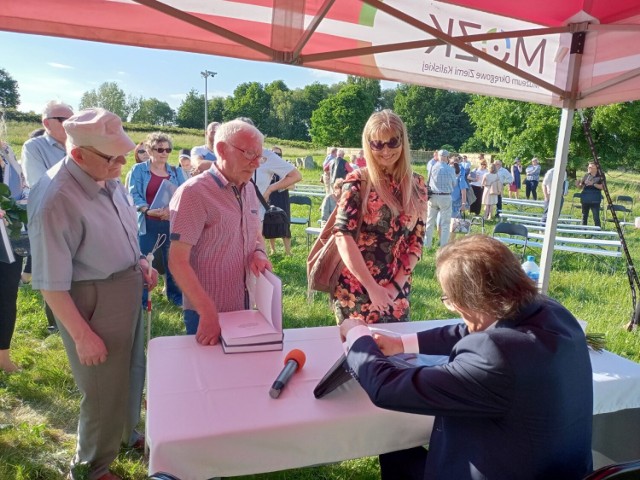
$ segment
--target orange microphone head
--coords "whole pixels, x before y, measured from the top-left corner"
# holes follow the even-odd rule
[[[285,366],[289,360],[293,360],[299,365],[296,371],[302,369],[306,361],[306,356],[304,352],[298,349],[292,349],[286,356],[284,360]]]

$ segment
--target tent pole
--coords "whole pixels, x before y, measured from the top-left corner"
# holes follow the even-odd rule
[[[561,204],[560,200],[563,195],[564,177],[573,122],[574,108],[571,107],[562,109],[554,166],[554,172],[550,195],[549,207],[547,217],[540,263],[540,269],[539,288],[542,294],[546,294],[548,290],[550,273],[556,234],[558,219],[561,208]]]
[[[583,51],[585,43],[587,23],[577,24],[575,31],[572,35],[566,89],[571,94],[564,100],[559,129],[558,140],[556,148],[554,167],[554,174],[551,188],[547,218],[540,263],[539,291],[543,294],[547,294],[549,286],[549,280],[556,235],[557,224],[560,211],[568,153],[579,82],[579,76]]]

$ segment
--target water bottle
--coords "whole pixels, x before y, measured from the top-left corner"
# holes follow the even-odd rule
[[[537,283],[539,278],[539,266],[535,262],[535,257],[532,255],[527,256],[527,261],[522,264],[522,267],[527,276]]]

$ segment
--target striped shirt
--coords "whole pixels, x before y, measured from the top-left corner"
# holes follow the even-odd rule
[[[252,293],[247,281],[250,277],[249,263],[256,248],[265,251],[261,233],[262,228],[259,213],[259,203],[253,185],[238,187],[227,180],[214,163],[209,170],[189,179],[176,191],[170,203],[171,239],[186,243],[193,246],[190,257],[190,264],[203,288],[215,303],[219,312],[242,310],[250,307],[245,301],[246,293]],[[184,293],[184,309],[196,310],[189,299],[188,292]]]

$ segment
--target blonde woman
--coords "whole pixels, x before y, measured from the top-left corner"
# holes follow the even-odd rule
[[[388,109],[372,114],[364,128],[362,139],[367,168],[357,170],[349,174],[344,182],[334,230],[339,251],[345,266],[340,275],[333,299],[336,318],[338,323],[349,317],[359,318],[367,323],[409,321],[409,300],[412,272],[421,256],[425,229],[424,218],[426,211],[427,194],[423,177],[412,172],[409,146],[406,128],[400,117]],[[356,233],[360,218],[362,222],[358,237]]]
[[[493,206],[498,203],[498,196],[502,190],[502,184],[497,173],[497,165],[493,162],[489,168],[489,172],[483,176],[482,183],[483,190],[482,199],[482,203],[484,207],[484,218],[487,220],[491,220],[493,212]]]

